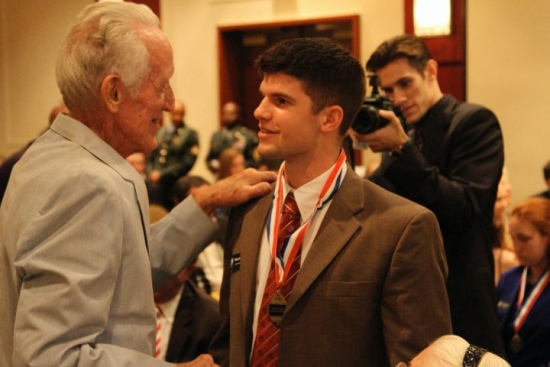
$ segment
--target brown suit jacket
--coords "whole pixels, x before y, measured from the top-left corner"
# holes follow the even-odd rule
[[[359,177],[350,168],[331,204],[301,269],[289,299],[281,327],[279,367],[328,366],[392,366],[401,361],[408,361],[437,337],[452,332],[445,284],[447,269],[440,231],[434,215],[427,209],[395,195]],[[248,366],[252,342],[252,329],[259,249],[272,197],[269,195],[237,208],[231,214],[229,226],[221,304],[222,327],[211,345],[210,351],[220,365],[235,367]],[[240,257],[240,265],[235,259]]]

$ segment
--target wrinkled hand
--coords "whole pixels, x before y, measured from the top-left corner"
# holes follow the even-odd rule
[[[351,132],[352,138],[358,141],[368,143],[369,148],[374,152],[389,151],[394,151],[404,144],[409,138],[402,126],[400,121],[393,111],[380,110],[379,113],[382,118],[389,120],[389,123],[385,126],[369,134],[359,134],[354,131]]]
[[[206,354],[202,354],[192,361],[187,363],[176,364],[176,366],[181,367],[219,367],[218,365],[214,363],[213,359],[210,355]]]
[[[276,180],[278,174],[268,171],[260,171],[250,168],[244,171],[216,182],[212,186],[205,185],[195,190],[192,194],[199,206],[208,213],[212,213],[216,208],[223,207],[231,207],[245,202],[255,197],[267,194],[272,190],[270,183]]]

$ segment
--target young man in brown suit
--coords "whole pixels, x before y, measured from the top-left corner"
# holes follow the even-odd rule
[[[447,271],[440,232],[433,212],[380,188],[355,174],[346,163],[341,144],[365,96],[365,81],[363,68],[348,51],[328,40],[303,38],[283,41],[264,53],[256,63],[264,77],[259,90],[264,97],[254,113],[259,122],[259,153],[269,159],[284,159],[273,194],[235,208],[231,215],[228,231],[224,277],[221,302],[222,327],[211,346],[211,353],[222,366],[385,366],[409,360],[439,336],[452,332],[445,286]],[[291,234],[283,236],[281,207],[297,215],[298,228]],[[287,198],[294,196],[297,207]]]

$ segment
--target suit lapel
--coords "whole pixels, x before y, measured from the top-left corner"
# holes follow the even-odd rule
[[[269,209],[272,201],[272,194],[263,196],[255,205],[251,205],[250,210],[246,215],[242,227],[242,234],[239,236],[240,240],[236,247],[238,250],[232,254],[241,253],[240,278],[240,292],[236,292],[240,298],[241,314],[245,328],[251,329],[253,320],[257,273],[261,243]]]
[[[363,179],[354,174],[351,168],[348,167],[348,171],[344,180],[338,192],[334,197],[317,233],[313,242],[310,250],[300,270],[287,305],[286,313],[297,303],[307,290],[319,276],[330,264],[342,249],[346,246],[353,235],[360,227],[360,223],[355,219],[354,215],[363,208],[364,199],[363,186]]]
[[[361,226],[354,215],[363,208],[364,199],[363,184],[363,179],[357,176],[349,166],[346,176],[338,192],[334,197],[313,242],[310,250],[301,268],[287,305],[286,313],[296,304],[307,290],[319,276],[330,264],[342,249],[346,246],[353,235]],[[231,294],[238,296],[241,310],[242,325],[246,328],[251,329],[253,320],[257,273],[260,247],[269,209],[272,201],[272,195],[267,195],[250,207],[250,211],[245,215],[241,233],[239,238],[246,239],[238,242],[233,253],[247,254],[241,257],[240,278],[240,290]]]
[[[136,197],[136,203],[138,207],[140,215],[143,234],[144,234],[144,239],[147,249],[149,249],[148,242],[149,235],[148,235],[150,219],[149,220],[148,198],[145,185],[140,182],[139,184],[132,180],[130,180],[133,186]]]
[[[78,144],[84,149],[118,173],[123,179],[133,186],[135,200],[139,210],[143,233],[146,246],[148,248],[149,221],[148,198],[146,187],[143,180],[132,166],[110,146],[106,142],[102,140],[86,126],[78,121],[73,119],[67,115],[59,115],[55,122],[51,125],[51,130]]]

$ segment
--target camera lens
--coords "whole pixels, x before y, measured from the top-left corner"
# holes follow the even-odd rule
[[[367,104],[363,104],[359,111],[357,116],[354,121],[352,125],[353,130],[360,134],[369,134],[373,132],[386,124],[384,122],[380,117],[378,113],[378,108]]]

